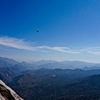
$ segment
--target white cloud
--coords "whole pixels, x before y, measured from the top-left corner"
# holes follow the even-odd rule
[[[19,39],[6,37],[0,37],[0,45],[14,48],[19,49],[29,50],[33,51],[37,49],[33,47],[32,47],[29,42],[24,41],[23,39]]]
[[[77,51],[69,48],[67,47],[57,47],[43,46],[33,46],[32,47],[31,42],[23,40],[24,39],[19,39],[8,37],[0,37],[0,45],[3,46],[14,48],[19,49],[27,50],[32,51],[36,51],[41,50],[39,51],[48,50],[46,51],[51,50],[61,52],[71,54],[76,54],[81,53]]]
[[[86,52],[90,54],[96,55],[100,55],[100,47],[99,46],[97,47],[92,47],[84,49],[83,48],[83,52]]]
[[[0,37],[0,45],[3,46],[14,48],[19,49],[33,51],[43,51],[47,52],[51,50],[52,51],[60,52],[70,54],[77,54],[86,53],[96,55],[100,55],[100,47],[99,46],[97,47],[93,47],[81,49],[77,49],[76,51],[76,49],[72,49],[68,47],[57,47],[43,46],[33,46],[31,42],[27,41],[23,40],[25,39],[20,39],[8,37]]]
[[[49,49],[53,50],[66,53],[73,54],[77,54],[81,52],[74,50],[73,50],[67,47],[53,47]]]

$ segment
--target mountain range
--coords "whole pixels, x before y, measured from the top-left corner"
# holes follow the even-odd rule
[[[32,63],[23,62],[19,62],[12,59],[0,57],[0,79],[2,80],[15,91],[23,98],[26,100],[99,100],[100,98],[100,84],[100,64],[77,61],[63,61],[59,62],[55,61],[40,61]]]
[[[100,67],[100,63],[94,63],[79,61],[56,61],[48,60],[34,61],[33,63],[29,63],[22,61],[24,62],[19,62],[12,59],[1,57],[0,58],[0,68],[6,68],[4,67],[8,68],[6,67],[10,68],[11,66],[11,68],[17,70],[15,69],[22,71],[28,70],[39,69],[43,68],[50,69],[85,69],[87,70],[90,69],[88,70],[93,69],[99,69]]]

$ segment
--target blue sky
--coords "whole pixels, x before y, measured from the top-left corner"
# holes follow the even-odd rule
[[[36,60],[79,60],[91,62],[100,62],[100,0],[0,0],[0,56],[13,58],[17,60],[33,61]],[[39,32],[36,31],[38,30]]]

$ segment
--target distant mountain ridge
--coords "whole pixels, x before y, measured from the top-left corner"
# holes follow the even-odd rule
[[[12,59],[1,57],[0,58],[0,79],[1,79],[5,82],[11,81],[12,78],[19,75],[21,72],[27,70],[24,68],[25,67],[21,65],[20,62],[18,62]],[[19,64],[20,64],[20,66],[15,66]]]
[[[100,63],[92,63],[80,61],[54,61],[48,60],[50,61],[46,60],[41,60],[43,61],[38,61],[33,63],[34,69],[46,68],[51,69],[59,69],[57,68],[62,69],[87,69],[85,70],[92,69],[99,69],[100,67]]]
[[[3,67],[1,68],[8,67],[10,68],[11,67],[14,69],[18,70],[19,68],[20,71],[29,70],[39,69],[43,68],[54,69],[78,69],[76,68],[81,69],[87,70],[96,69],[100,69],[100,63],[92,63],[80,61],[60,61],[46,60],[37,61],[33,63],[29,63],[22,61],[24,62],[19,62],[12,59],[1,57],[0,58],[0,68]]]
[[[16,64],[18,63],[18,62],[12,59],[1,57],[0,58],[0,67],[11,67]]]

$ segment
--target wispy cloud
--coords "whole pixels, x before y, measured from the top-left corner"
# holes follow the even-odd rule
[[[96,55],[100,55],[100,47],[99,46],[97,47],[93,47],[87,48],[79,49],[75,50],[77,49],[72,49],[68,47],[53,47],[47,46],[41,45],[43,46],[38,46],[34,45],[36,46],[32,45],[33,44],[29,41],[25,41],[24,39],[20,39],[8,37],[0,37],[0,45],[2,46],[6,46],[7,47],[19,49],[31,51],[53,51],[65,53],[70,54],[77,54],[86,53]]]
[[[14,48],[18,49],[31,50],[33,51],[37,48],[33,48],[30,44],[30,43],[23,40],[24,39],[19,39],[7,37],[0,37],[0,45]]]
[[[96,55],[100,55],[100,47],[98,46],[99,47],[94,47],[86,48],[81,51],[86,52],[90,54]]]
[[[9,47],[13,48],[26,50],[33,51],[37,51],[41,50],[39,51],[46,50],[51,50],[65,53],[72,54],[77,54],[81,52],[74,50],[67,47],[57,47],[43,46],[35,46],[31,45],[31,42],[27,41],[26,41],[23,39],[19,39],[8,37],[0,37],[0,45],[3,46]]]

